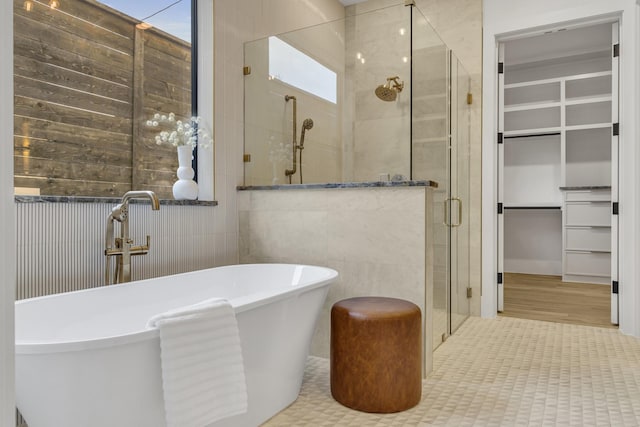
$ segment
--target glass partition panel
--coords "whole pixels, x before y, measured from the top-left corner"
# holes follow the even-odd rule
[[[245,152],[252,159],[245,164],[245,185],[260,185],[368,181],[393,178],[401,180],[411,179],[410,141],[411,111],[411,86],[410,17],[412,8],[396,5],[360,13],[355,6],[347,7],[348,16],[344,19],[250,42],[245,45],[245,64],[251,68],[250,74],[245,76]]]
[[[449,262],[450,239],[448,226],[449,218],[445,218],[445,208],[448,208],[450,190],[449,179],[450,172],[449,159],[449,94],[448,83],[449,75],[448,50],[422,14],[414,10],[413,19],[413,77],[412,96],[413,100],[412,121],[412,179],[430,179],[438,182],[438,188],[434,190],[433,233],[433,280],[434,284],[433,299],[433,347],[437,347],[448,334]]]
[[[348,82],[352,89],[345,94],[350,97],[345,114],[349,128],[345,130],[345,150],[350,155],[345,161],[345,181],[373,181],[389,179],[401,180],[410,179],[411,105],[411,9],[403,5],[349,18],[347,38]]]
[[[342,146],[341,131],[343,102],[341,95],[344,78],[344,21],[342,20],[250,42],[245,44],[245,63],[252,70],[245,78],[245,153],[251,156],[250,162],[245,163],[245,185],[272,185],[293,183],[328,182],[340,181],[342,174]]]
[[[451,133],[451,194],[450,201],[451,228],[451,260],[450,264],[451,276],[450,294],[451,310],[451,334],[469,317],[470,305],[467,290],[470,286],[470,218],[469,214],[470,192],[470,103],[470,79],[469,75],[455,55],[451,52]]]

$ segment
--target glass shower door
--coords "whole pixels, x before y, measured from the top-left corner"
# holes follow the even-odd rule
[[[470,92],[470,78],[464,67],[440,39],[421,13],[414,13],[412,62],[413,67],[412,104],[412,179],[419,180],[429,179],[438,182],[438,188],[433,190],[433,304],[433,349],[437,347],[469,317],[470,303],[467,291],[470,282],[469,267],[470,253],[469,249],[470,227],[469,207],[470,163],[470,108],[468,96]]]
[[[411,178],[415,180],[432,180],[438,183],[438,187],[433,190],[432,230],[433,260],[432,276],[433,285],[432,306],[433,348],[438,347],[449,334],[449,285],[450,281],[449,262],[450,242],[449,229],[445,216],[450,190],[449,139],[449,59],[448,49],[419,10],[414,7],[412,21],[412,91]]]
[[[449,218],[450,248],[450,259],[449,263],[451,275],[450,289],[450,333],[454,333],[469,316],[470,308],[470,295],[468,291],[470,287],[470,218],[469,214],[470,188],[470,105],[472,101],[470,94],[470,78],[467,72],[452,52],[450,61],[451,67],[451,115],[450,178]]]

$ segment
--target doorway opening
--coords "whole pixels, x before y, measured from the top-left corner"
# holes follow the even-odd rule
[[[509,39],[499,44],[498,87],[498,311],[505,316],[609,327],[618,323],[618,116],[618,23],[610,21],[556,29]]]

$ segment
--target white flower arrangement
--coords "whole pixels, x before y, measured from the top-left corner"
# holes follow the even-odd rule
[[[155,136],[155,141],[157,145],[170,145],[176,147],[185,145],[189,145],[193,149],[197,144],[204,148],[210,148],[212,141],[211,135],[203,127],[201,117],[191,117],[189,121],[176,120],[174,112],[167,115],[156,113],[151,119],[146,121],[146,125],[153,128],[162,126],[169,127],[171,130],[163,130]]]

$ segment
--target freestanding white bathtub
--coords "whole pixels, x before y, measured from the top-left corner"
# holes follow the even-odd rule
[[[159,335],[157,330],[145,328],[147,321],[152,315],[214,297],[228,298],[236,313],[244,361],[248,395],[248,413],[219,421],[212,426],[257,426],[293,402],[299,393],[306,360],[317,317],[323,305],[330,283],[336,279],[337,272],[327,268],[299,265],[256,264],[222,267],[118,285],[24,300],[16,302],[16,383],[17,405],[30,427],[165,427],[161,376]]]

